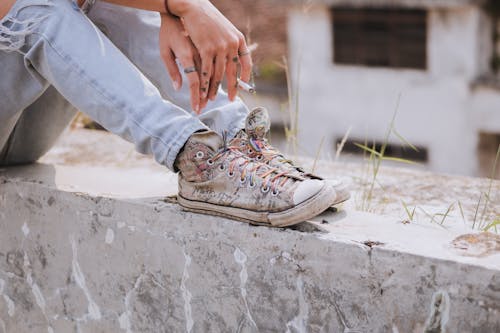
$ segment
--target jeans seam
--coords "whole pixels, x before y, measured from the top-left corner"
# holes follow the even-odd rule
[[[95,80],[86,75],[82,67],[68,55],[56,48],[49,38],[40,32],[33,32],[33,34],[36,34],[42,37],[52,49],[61,59],[63,61],[69,61],[70,65],[74,65],[77,70],[73,70],[73,66],[70,66],[71,70],[75,71],[77,75],[85,79],[89,85],[93,87],[98,93],[106,99],[111,106],[115,107],[119,110],[125,111],[126,109],[122,107],[115,102],[112,98],[108,96],[103,88],[95,84]],[[130,120],[139,128],[145,132],[149,137],[156,139],[161,143],[168,149],[169,145],[163,138],[152,134],[149,130],[145,128],[135,119],[131,115]],[[200,126],[204,126],[200,121]],[[197,119],[193,117],[193,120],[196,121]],[[191,126],[195,127],[195,123]],[[172,146],[176,144],[177,143],[173,143]]]

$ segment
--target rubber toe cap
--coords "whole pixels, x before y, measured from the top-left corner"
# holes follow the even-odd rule
[[[297,205],[307,200],[315,195],[322,189],[325,184],[323,181],[314,179],[309,179],[301,182],[297,188],[294,193],[293,198],[294,205]]]
[[[332,203],[334,204],[348,200],[350,197],[350,186],[344,181],[340,179],[329,179],[325,181],[335,190],[336,194],[336,198],[334,202]]]

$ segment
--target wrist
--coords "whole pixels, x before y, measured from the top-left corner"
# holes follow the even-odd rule
[[[174,15],[179,17],[183,17],[187,13],[193,9],[194,7],[200,5],[198,4],[204,0],[166,0],[165,3],[167,11]]]

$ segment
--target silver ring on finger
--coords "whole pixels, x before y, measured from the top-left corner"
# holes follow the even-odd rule
[[[245,56],[251,53],[250,52],[248,49],[240,52],[239,50],[238,54],[240,57],[243,56]]]
[[[197,70],[195,66],[189,66],[191,67],[187,67],[184,69],[184,73],[187,74],[195,72],[197,72]]]

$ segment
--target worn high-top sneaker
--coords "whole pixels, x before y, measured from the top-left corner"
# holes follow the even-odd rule
[[[179,172],[179,188],[178,201],[181,206],[190,211],[223,216],[255,224],[282,227],[296,224],[311,218],[321,213],[328,208],[336,195],[332,188],[320,180],[304,178],[250,159],[235,147],[225,145],[221,137],[212,131],[194,133],[186,143],[182,152],[178,155],[175,165]]]
[[[243,153],[252,158],[252,160],[268,164],[269,166],[279,168],[290,174],[309,179],[323,180],[322,178],[313,174],[305,172],[301,167],[297,166],[290,160],[285,158],[283,154],[269,144],[266,138],[267,133],[269,132],[271,123],[268,112],[264,107],[254,108],[247,116],[245,129],[238,132],[236,136],[232,139],[231,144],[239,149]],[[329,179],[324,181],[331,186],[336,194],[331,204],[333,206],[350,199],[350,194],[347,185],[338,179]]]

